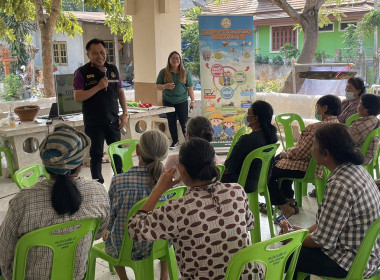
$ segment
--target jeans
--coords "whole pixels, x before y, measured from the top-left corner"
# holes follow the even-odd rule
[[[171,112],[166,114],[170,133],[173,143],[177,143],[178,142],[177,121],[177,117],[180,123],[183,135],[185,136],[186,130],[186,125],[188,118],[188,102],[187,100],[184,102],[176,104],[173,104],[163,99],[163,105],[169,107],[173,107],[175,108],[175,112]]]
[[[105,183],[102,174],[102,163],[104,148],[104,140],[106,140],[107,146],[117,141],[120,141],[121,137],[119,127],[119,122],[117,121],[106,125],[89,125],[85,126],[85,134],[91,139],[90,158],[90,167],[92,178],[97,180],[101,183]],[[118,173],[122,173],[122,163],[120,157],[114,157],[115,166]]]

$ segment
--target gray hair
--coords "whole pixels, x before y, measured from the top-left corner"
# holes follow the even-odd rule
[[[186,126],[186,130],[189,136],[189,138],[194,137],[196,137],[204,139],[210,142],[213,140],[213,132],[214,132],[210,121],[206,118],[202,116],[196,116],[198,117],[191,118],[188,122]]]
[[[156,184],[160,176],[164,170],[164,166],[162,162],[167,157],[169,146],[169,141],[166,135],[162,132],[158,130],[150,130],[143,133],[140,138],[139,143],[139,150],[142,160],[147,164],[149,173],[151,177],[152,181],[152,187]]]

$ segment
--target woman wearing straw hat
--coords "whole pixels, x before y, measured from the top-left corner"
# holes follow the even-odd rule
[[[0,267],[5,279],[12,279],[15,248],[18,241],[22,236],[32,231],[52,225],[70,221],[91,218],[101,218],[101,223],[96,238],[100,238],[109,221],[109,203],[106,190],[100,183],[83,179],[78,176],[91,143],[89,138],[84,134],[65,124],[55,125],[54,131],[46,137],[40,146],[40,156],[45,167],[52,177],[39,182],[34,186],[20,191],[9,203],[9,208],[4,221],[0,227]],[[50,270],[52,263],[52,253],[47,247],[33,247],[29,252],[27,263],[26,279],[50,279]],[[86,272],[87,259],[89,247],[91,243],[91,236],[87,234],[78,245],[75,263],[74,279],[84,279]]]

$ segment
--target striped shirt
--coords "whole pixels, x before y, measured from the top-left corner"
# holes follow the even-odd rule
[[[370,115],[366,117],[362,117],[357,120],[353,122],[349,128],[352,136],[355,143],[356,148],[360,150],[364,142],[367,137],[376,127],[379,121],[379,119],[375,116]],[[363,165],[368,165],[373,159],[376,153],[379,144],[379,140],[376,136],[371,142],[368,148],[366,155],[365,154]]]
[[[109,219],[109,204],[105,188],[99,183],[95,181],[87,181],[82,178],[78,178],[76,184],[82,196],[82,203],[79,210],[70,216],[68,214],[58,215],[53,208],[51,202],[51,192],[54,182],[53,180],[44,180],[29,188],[21,190],[9,203],[9,207],[5,219],[0,227],[0,263],[1,271],[6,279],[12,279],[15,248],[18,240],[24,235],[32,231],[52,225],[66,222],[74,220],[80,220],[90,218],[101,218],[101,222],[96,239],[100,238],[103,234]],[[26,279],[33,280],[39,280],[50,279],[50,274],[52,262],[52,251],[46,247],[34,247],[30,250],[27,261]],[[74,279],[85,279],[87,260],[91,242],[91,234],[87,234],[78,244],[74,267]]]
[[[347,271],[349,270],[365,235],[372,223],[376,221],[380,216],[380,192],[374,181],[365,169],[361,166],[350,164],[342,164],[333,171],[327,181],[327,184],[322,203],[319,207],[316,217],[317,228],[311,235],[314,241],[322,246],[322,251],[340,266]],[[375,274],[380,266],[380,240],[378,239],[376,244],[370,257],[364,274],[364,278],[369,278]]]
[[[144,198],[149,196],[154,186],[150,186],[151,178],[148,172],[148,167],[144,166],[133,166],[125,173],[116,175],[112,178],[109,191],[109,195],[111,210],[110,221],[107,229],[110,231],[108,237],[105,242],[105,249],[107,253],[117,259],[122,244],[124,233],[126,220],[130,209],[139,201]],[[152,242],[133,242],[132,254],[131,258],[134,260],[140,260],[149,256],[152,248]]]
[[[278,161],[276,165],[279,169],[297,170],[306,172],[309,163],[312,156],[311,152],[314,141],[314,136],[316,129],[320,126],[324,124],[331,123],[338,123],[337,117],[333,116],[329,116],[324,120],[320,122],[308,125],[302,132],[300,136],[299,140],[296,145],[292,148],[286,151],[288,158],[284,158]],[[323,174],[321,166],[318,166],[316,173],[317,177],[323,177]]]

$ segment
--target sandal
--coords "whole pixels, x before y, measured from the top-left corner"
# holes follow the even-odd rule
[[[265,214],[267,214],[267,207],[266,203],[263,203],[259,202],[259,212]],[[274,211],[274,209],[272,205],[272,214]]]
[[[317,197],[316,189],[313,189],[312,191],[307,194],[311,197]]]
[[[299,212],[299,207],[297,203],[294,199],[287,199],[287,204],[292,207],[295,211],[294,215],[295,214],[298,214]]]

